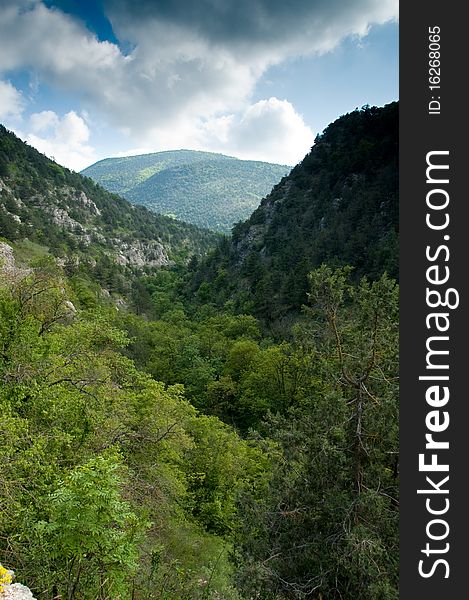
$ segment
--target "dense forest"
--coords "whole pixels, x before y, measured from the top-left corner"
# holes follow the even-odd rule
[[[133,203],[144,206],[158,213],[170,215],[196,225],[228,234],[234,224],[249,217],[261,200],[281,178],[290,171],[290,167],[257,161],[241,160],[220,154],[199,151],[179,150],[119,158],[104,159],[81,172],[110,191],[120,194]]]
[[[31,174],[40,173],[35,161],[54,171],[54,164],[2,131],[0,275],[0,564],[13,569],[39,600],[261,599],[394,600],[398,598],[398,339],[396,131],[397,105],[364,109],[339,118],[317,140],[310,154],[277,186],[248,221],[235,227],[232,238],[218,238],[172,221],[147,219],[146,227],[173,223],[183,233],[184,252],[173,237],[166,264],[121,264],[118,273],[96,273],[96,265],[66,239],[60,252],[45,243],[50,217],[37,221],[33,237],[27,227],[27,214],[40,214]],[[103,212],[115,198],[88,180],[64,171],[69,187],[82,192]],[[84,205],[45,172],[39,194],[66,203],[68,214]],[[109,240],[122,228],[123,215],[137,210],[118,198],[116,222],[109,221]],[[135,221],[129,231],[145,244],[155,239]],[[116,263],[111,246],[103,246],[110,264]],[[127,283],[109,292],[115,277]],[[5,139],[14,141],[15,152],[2,144]],[[67,225],[54,224],[66,237]],[[77,239],[90,232],[79,229]]]
[[[55,163],[21,141],[12,133],[0,125],[0,234],[13,243],[17,256],[26,261],[46,256],[54,257],[64,267],[67,274],[97,282],[110,294],[129,294],[138,274],[163,266],[185,264],[192,258],[204,256],[217,240],[217,234],[152,212],[140,206],[133,206],[118,196],[108,192],[94,182]]]
[[[356,282],[364,275],[375,281],[384,271],[397,280],[398,273],[398,104],[394,102],[382,108],[370,107],[345,115],[327,127],[323,134],[317,137],[311,152],[274,188],[248,220],[234,226],[231,240],[223,239],[209,261],[197,268],[191,289],[204,302],[208,299],[220,306],[233,301],[238,311],[251,312],[263,319],[275,321],[291,313],[296,314],[306,302],[309,288],[308,273],[325,262],[334,267],[353,266]]]

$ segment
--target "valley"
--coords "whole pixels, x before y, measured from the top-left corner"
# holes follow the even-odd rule
[[[213,216],[213,199],[193,198],[191,190],[202,181],[201,166],[222,188],[235,172],[240,194],[232,197],[237,210],[245,193],[242,170],[230,158],[199,156],[182,168],[139,156],[136,169],[127,158],[95,164],[93,174],[105,187],[46,158],[2,126],[0,142],[0,563],[11,566],[37,598],[164,600],[293,600],[389,600],[398,598],[398,187],[397,102],[381,107],[365,107],[342,116],[326,128],[304,159],[291,170],[272,164],[270,188],[256,196],[245,217],[224,208],[222,216]],[[174,213],[172,217],[157,214],[144,189],[158,176],[162,201],[157,211]],[[174,219],[178,205],[187,221],[210,214],[196,225]],[[264,184],[265,166],[251,175]],[[164,196],[163,175],[173,196]],[[187,203],[193,201],[194,213],[189,217]]]

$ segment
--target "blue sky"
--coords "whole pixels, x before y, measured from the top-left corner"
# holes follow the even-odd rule
[[[396,0],[102,0],[3,0],[0,15],[0,121],[32,145],[68,167],[79,170],[104,157],[180,148],[205,149],[245,158],[290,164],[298,162],[312,145],[315,135],[340,115],[367,104],[380,105],[398,99],[398,9]]]

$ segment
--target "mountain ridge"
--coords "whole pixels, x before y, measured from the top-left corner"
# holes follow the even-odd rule
[[[385,271],[393,278],[398,278],[398,103],[394,102],[380,108],[367,106],[342,116],[328,126],[316,139],[311,152],[278,183],[246,221],[237,224],[233,229],[231,241],[221,240],[218,247],[194,275],[192,291],[203,297],[214,297],[221,306],[228,301],[234,302],[240,312],[251,312],[263,318],[274,319],[291,311],[298,312],[307,301],[308,273],[325,262],[334,267],[354,264],[355,279],[365,276],[375,280]]]
[[[130,274],[173,264],[183,264],[195,256],[202,256],[218,237],[212,232],[156,214],[141,206],[135,206],[117,195],[112,194],[88,178],[62,167],[22,141],[4,127],[0,125],[0,235],[15,246],[15,251],[27,259],[50,255],[60,264],[67,264],[70,271],[85,268],[94,278],[107,280],[108,285],[114,279],[124,282]]]
[[[235,226],[232,239],[157,215],[107,192],[93,181],[60,167],[0,128],[0,237],[0,270],[0,460],[4,485],[0,485],[0,555],[39,598],[106,598],[224,600],[315,598],[333,600],[397,599],[399,567],[398,510],[398,285],[382,272],[397,273],[397,109],[396,105],[353,112],[331,124],[302,162],[277,184],[247,221]],[[203,256],[214,240],[221,240],[207,259]]]
[[[119,193],[135,204],[141,204],[160,214],[167,214],[194,224],[225,233],[229,232],[233,224],[248,217],[262,199],[291,167],[261,161],[245,160],[218,153],[181,149],[126,157],[106,158],[83,170],[82,174],[89,176],[110,191]]]

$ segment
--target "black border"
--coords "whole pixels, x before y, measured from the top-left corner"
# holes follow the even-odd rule
[[[469,237],[467,233],[469,193],[465,179],[469,169],[466,165],[468,129],[467,124],[467,101],[464,96],[468,71],[465,61],[469,24],[462,15],[466,3],[430,0],[426,2],[402,2],[400,9],[400,194],[401,371],[400,421],[401,528],[400,599],[405,600],[440,600],[469,598],[466,580],[469,575],[469,516],[465,513],[469,505],[469,395],[465,376],[469,371],[469,360],[466,349],[468,328],[465,317],[469,270],[466,265]],[[459,290],[460,307],[449,311],[451,323],[449,331],[450,400],[447,407],[450,417],[450,426],[440,439],[449,439],[450,446],[443,456],[449,461],[449,489],[450,509],[445,516],[450,528],[447,541],[450,545],[448,553],[439,556],[449,561],[449,578],[444,577],[446,569],[440,566],[430,578],[419,576],[418,563],[424,556],[421,552],[427,540],[425,529],[430,517],[425,509],[425,497],[416,493],[425,485],[425,474],[419,472],[417,456],[425,450],[425,417],[429,409],[424,397],[428,382],[419,381],[418,376],[425,374],[427,329],[424,321],[429,310],[426,304],[426,270],[429,265],[425,255],[426,245],[437,247],[442,242],[443,232],[431,231],[426,225],[426,153],[433,150],[449,150],[449,165],[450,223],[448,228],[450,257],[446,264],[450,266],[450,286]],[[428,87],[428,29],[434,26],[441,28],[441,94],[441,114],[429,114],[428,106],[432,93]]]

